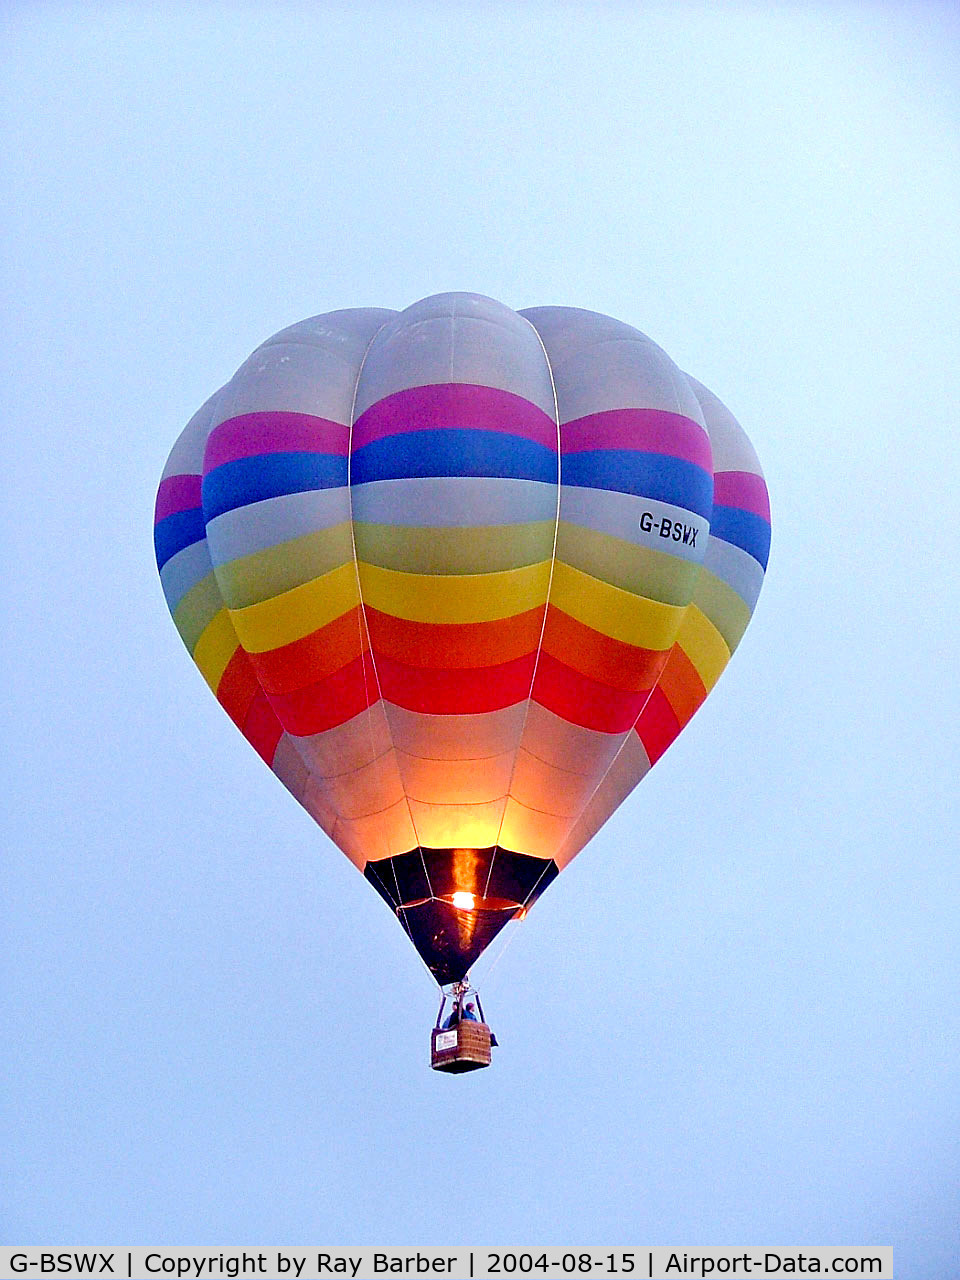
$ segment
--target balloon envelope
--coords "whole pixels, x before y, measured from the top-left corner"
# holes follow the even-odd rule
[[[608,317],[572,308],[544,307],[518,313],[486,297],[458,293],[427,298],[402,312],[353,308],[308,319],[269,338],[195,415],[173,448],[157,496],[155,542],[163,589],[175,623],[196,664],[229,716],[283,783],[388,902],[438,982],[458,981],[501,928],[530,907],[669,746],[712,689],[749,622],[766,568],[770,534],[768,496],[754,450],[729,411],[636,329]]]

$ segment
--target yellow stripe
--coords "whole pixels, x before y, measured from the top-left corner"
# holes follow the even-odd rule
[[[555,566],[550,598],[552,604],[584,624],[612,638],[636,646],[653,650],[668,650],[675,641],[684,612],[683,607],[650,600],[601,581],[558,560]]]
[[[730,650],[719,631],[696,605],[692,604],[688,607],[677,637],[678,642],[696,669],[709,693],[730,659]]]
[[[231,612],[230,616],[240,642],[248,653],[266,652],[303,638],[346,612],[358,602],[355,567],[352,561],[273,598]]]
[[[545,561],[538,564],[501,572],[483,574],[431,576],[401,572],[363,563],[359,567],[364,603],[384,613],[410,621],[430,623],[469,623],[491,621],[506,618],[544,604],[549,581],[550,561]]]
[[[215,694],[226,667],[238,647],[237,636],[232,625],[228,610],[222,609],[212,620],[201,634],[193,651],[194,660],[208,684]]]

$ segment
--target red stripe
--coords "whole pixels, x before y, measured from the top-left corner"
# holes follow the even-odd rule
[[[202,479],[199,475],[181,474],[168,477],[162,481],[158,490],[155,507],[155,523],[181,511],[197,508],[201,507],[201,489]]]
[[[309,686],[290,693],[270,695],[269,702],[286,731],[297,736],[309,736],[343,724],[377,701],[377,680],[368,654],[364,653],[331,675]]]
[[[352,447],[354,451],[372,442],[389,436],[415,431],[443,428],[475,428],[517,435],[540,443],[555,452],[557,448],[557,426],[555,421],[540,408],[524,398],[500,389],[464,383],[446,383],[414,387],[394,393],[377,402],[360,415],[353,427]]]
[[[271,765],[283,730],[263,691],[258,691],[253,700],[242,727],[243,734],[267,764]]]
[[[714,505],[733,507],[751,512],[769,521],[771,515],[770,511],[768,491],[762,476],[753,473],[732,471],[716,473],[714,479]]]
[[[217,698],[235,725],[242,730],[247,715],[254,699],[260,688],[253,668],[244,650],[238,645],[222,674],[216,693]]]
[[[292,411],[263,411],[236,416],[222,423],[211,432],[206,445],[204,457],[204,476],[220,465],[239,459],[267,454],[290,452],[322,453],[348,456],[349,427],[324,418]]]
[[[581,674],[549,654],[541,652],[532,697],[537,703],[571,723],[606,733],[625,733],[633,727],[648,697],[648,689],[630,693],[608,687]]]
[[[512,661],[494,666],[471,670],[426,670],[379,657],[377,667],[382,695],[387,700],[408,710],[430,714],[449,715],[475,714],[499,710],[525,700],[529,693],[534,668],[535,654],[531,653]]]
[[[712,453],[708,434],[702,426],[684,415],[656,409],[625,408],[604,411],[584,416],[561,425],[561,450],[563,455],[596,450],[623,450],[658,453],[692,462],[712,473]]]
[[[651,765],[657,761],[679,734],[681,726],[665,694],[658,688],[653,690],[636,725],[636,731],[642,742]]]

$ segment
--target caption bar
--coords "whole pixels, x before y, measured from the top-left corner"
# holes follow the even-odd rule
[[[332,1277],[366,1280],[395,1276],[432,1278],[442,1276],[465,1280],[491,1280],[527,1276],[540,1280],[561,1280],[565,1277],[593,1277],[597,1280],[683,1280],[726,1277],[848,1276],[888,1280],[894,1276],[892,1246],[836,1247],[693,1247],[580,1248],[535,1246],[511,1248],[462,1247],[410,1249],[256,1247],[252,1248],[58,1248],[36,1247],[0,1247],[0,1280],[20,1280],[24,1277],[112,1277],[125,1280],[237,1280],[242,1277],[263,1277],[267,1280],[328,1280]]]

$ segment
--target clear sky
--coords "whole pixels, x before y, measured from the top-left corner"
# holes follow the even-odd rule
[[[586,5],[32,4],[3,5],[4,334],[2,348],[4,742],[2,1240],[61,1244],[893,1243],[902,1277],[951,1280],[960,1254],[960,1089],[957,568],[960,245],[960,23],[938,4]],[[427,1069],[433,984],[383,903],[266,770],[217,707],[170,624],[152,559],[152,503],[166,453],[190,414],[268,334],[305,316],[346,305],[396,307],[449,288],[487,293],[515,307],[557,303],[605,311],[642,329],[731,406],[756,444],[771,490],[774,532],[770,569],[753,624],[710,701],[621,811],[542,899],[480,988],[502,1046],[492,1070],[457,1079]]]

